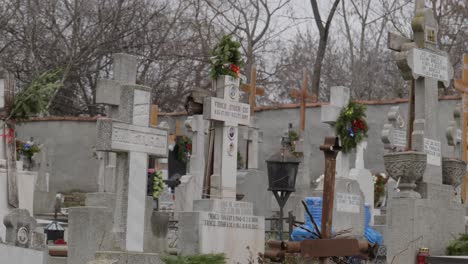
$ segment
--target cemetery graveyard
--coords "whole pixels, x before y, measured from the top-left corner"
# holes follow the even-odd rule
[[[179,6],[154,6],[138,0],[118,7],[110,5],[95,14],[104,26],[97,34],[106,39],[106,31],[130,29],[109,42],[116,46],[82,46],[91,53],[79,54],[81,60],[95,51],[102,57],[88,63],[70,62],[61,68],[44,63],[25,72],[36,74],[27,78],[0,54],[0,264],[146,264],[205,263],[209,264],[318,263],[374,263],[403,264],[468,263],[467,155],[468,151],[468,46],[459,54],[446,48],[445,23],[437,14],[435,1],[415,0],[404,4],[406,16],[398,22],[406,26],[409,33],[387,29],[390,13],[377,19],[387,31],[384,51],[380,51],[386,67],[375,67],[374,71],[389,71],[374,81],[399,86],[398,96],[368,98],[358,95],[360,72],[347,76],[326,67],[334,58],[326,48],[330,23],[345,22],[346,30],[331,30],[351,40],[349,15],[368,16],[360,13],[354,1],[330,1],[327,18],[315,1],[310,1],[318,32],[312,52],[316,63],[297,63],[295,72],[272,72],[271,60],[254,56],[258,49],[255,45],[267,32],[269,20],[295,1],[287,1],[270,10],[272,4],[262,0],[249,1],[233,0],[218,5],[212,1],[175,1]],[[152,29],[136,39],[131,39],[132,33],[158,24],[153,20],[165,11],[175,13],[161,41],[180,36],[190,23],[220,20],[221,30],[208,33],[209,39],[199,45],[210,47],[192,67],[168,61],[151,69],[156,57],[173,56],[181,61],[192,56],[176,45],[148,51],[157,41],[151,39],[157,30]],[[228,12],[239,12],[239,19],[263,8],[267,14],[258,14],[251,33],[249,21],[232,22]],[[73,101],[77,93],[86,103],[87,113],[59,112],[60,107],[71,110],[81,103]],[[90,4],[87,10],[83,5],[71,23],[75,23],[96,7]],[[238,31],[255,35],[259,26],[266,26],[258,38],[243,39]],[[168,81],[155,84],[153,75],[169,75]],[[335,75],[338,82],[323,81],[323,75]],[[206,18],[186,12],[204,9]],[[189,70],[179,76],[172,75],[177,67]],[[73,81],[82,89],[68,93]],[[74,28],[74,38],[87,31]],[[65,0],[64,10],[76,10]],[[85,79],[74,75],[89,70]],[[31,50],[25,58],[40,56]],[[77,41],[73,46],[76,53],[82,43]],[[348,13],[345,4],[357,9]],[[135,22],[150,19],[143,26]],[[154,7],[161,8],[146,17]],[[279,80],[268,79],[277,73]]]

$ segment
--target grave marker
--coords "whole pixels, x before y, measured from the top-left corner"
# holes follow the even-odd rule
[[[390,109],[387,115],[388,123],[384,125],[381,135],[381,139],[384,144],[384,148],[393,151],[401,151],[406,149],[407,129],[407,123],[402,112],[400,110],[400,106],[394,106],[390,108]]]
[[[453,70],[448,58],[448,54],[437,48],[437,41],[438,25],[431,10],[426,8],[416,9],[412,25],[414,36],[414,47],[409,47],[404,51],[395,53],[395,58],[405,80],[414,80],[415,86],[415,112],[414,129],[412,133],[412,148],[416,151],[423,151],[427,153],[427,172],[424,176],[424,181],[434,183],[441,183],[441,146],[436,125],[438,118],[437,114],[439,110],[438,105],[438,84],[439,82],[447,86],[453,74]],[[417,7],[424,4],[417,1]]]
[[[306,116],[306,103],[307,101],[311,101],[316,102],[317,100],[317,96],[315,95],[309,95],[308,92],[308,73],[306,68],[304,68],[303,71],[303,77],[302,88],[300,89],[292,89],[289,93],[291,97],[300,99],[300,129],[302,132],[305,130]]]
[[[124,212],[117,212],[118,216],[114,227],[118,233],[124,233],[125,250],[143,252],[144,234],[144,227],[146,196],[146,186],[148,162],[148,155],[163,157],[167,156],[167,131],[150,127],[150,98],[151,88],[135,84],[137,59],[133,56],[125,54],[114,54],[114,80],[102,80],[98,82],[96,102],[109,105],[110,118],[101,118],[97,120],[98,133],[97,150],[117,152],[117,158],[120,187],[117,188],[117,192],[122,192],[123,197],[117,197],[118,202],[115,209],[122,208]],[[128,184],[128,188],[123,187],[126,181]]]
[[[446,130],[446,134],[447,142],[449,146],[453,146],[454,156],[455,157],[459,159],[463,158],[462,157],[462,132],[460,128],[461,124],[461,106],[457,105],[453,113],[454,121],[450,121],[448,126]]]
[[[216,121],[214,125],[215,129],[214,158],[213,173],[211,183],[211,197],[234,200],[236,199],[236,184],[238,137],[238,125],[250,125],[250,105],[238,102],[239,98],[239,80],[231,76],[223,76],[212,83],[215,85],[217,97],[209,97],[205,98],[204,107],[204,119]]]
[[[262,132],[259,131],[258,122],[256,118],[254,117],[255,113],[255,100],[256,96],[263,96],[265,93],[265,89],[261,87],[256,87],[256,66],[252,64],[251,76],[250,78],[251,84],[242,84],[241,90],[245,92],[249,95],[250,113],[250,123],[247,132],[244,136],[244,139],[247,140],[246,161],[246,169],[258,169],[259,167],[258,163],[259,147],[259,143],[262,142]]]
[[[323,123],[326,123],[333,127],[337,120],[342,109],[348,105],[350,98],[350,92],[349,88],[341,86],[337,86],[335,87],[331,87],[330,92],[330,104],[328,105],[322,106],[321,115],[321,119]],[[336,163],[336,168],[337,178],[347,178],[349,173],[350,167],[350,155],[346,153],[340,152],[338,155]]]

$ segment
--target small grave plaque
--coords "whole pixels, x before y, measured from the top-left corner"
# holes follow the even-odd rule
[[[27,228],[25,227],[20,227],[17,232],[17,242],[22,245],[25,246],[26,246],[29,240],[29,232]]]
[[[250,121],[250,106],[247,104],[231,101],[225,100],[221,98],[213,97],[207,97],[203,106],[209,108],[209,111],[205,111],[204,114],[205,114],[204,119],[214,120],[240,124],[241,125],[249,125]]]
[[[406,147],[406,132],[405,130],[401,130],[395,129],[393,132],[393,145],[398,147],[402,147],[402,148]]]
[[[344,193],[338,193],[336,194],[337,206],[337,211],[344,212],[356,213],[360,213],[360,207],[361,199],[359,195],[350,194]]]
[[[425,50],[419,49],[412,49],[413,61],[413,71],[414,75],[422,76],[431,78],[442,81],[449,82],[449,71],[448,67],[449,65],[448,58]]]
[[[432,140],[433,139],[424,138],[424,150],[427,154],[427,163],[430,164],[438,166],[442,165],[441,164],[441,145],[440,141]]]

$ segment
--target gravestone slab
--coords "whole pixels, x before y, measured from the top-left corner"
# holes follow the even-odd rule
[[[264,222],[264,217],[253,215],[253,207],[251,203],[232,201],[218,200],[220,199],[210,200],[199,200],[194,202],[194,208],[195,212],[181,212],[179,215],[179,238],[178,247],[182,255],[205,254],[225,252],[229,264],[243,263],[247,263],[250,255],[256,256],[259,252],[263,252],[265,243],[264,236],[265,229]]]
[[[30,216],[29,211],[25,209],[13,209],[8,215],[4,217],[3,222],[6,228],[6,232],[5,243],[18,247],[39,249],[41,250],[45,248],[44,235],[39,234],[35,230],[37,226],[37,222],[34,218]]]
[[[0,254],[1,258],[0,263],[23,264],[48,264],[48,252],[45,250],[40,250],[28,248],[18,247],[6,244],[0,243]]]

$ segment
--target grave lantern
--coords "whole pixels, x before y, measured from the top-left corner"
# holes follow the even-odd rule
[[[289,146],[291,145],[289,134],[291,133],[289,130],[286,136],[282,137],[282,146],[279,152],[276,153],[266,160],[268,173],[269,186],[268,190],[272,191],[280,207],[279,226],[279,232],[280,240],[283,240],[282,228],[283,230],[283,209],[291,193],[295,191],[296,178],[300,161],[290,150]]]
[[[59,222],[55,221],[53,221],[45,227],[44,228],[44,233],[46,234],[47,240],[48,241],[55,241],[60,239],[64,239],[64,234],[65,230]]]

